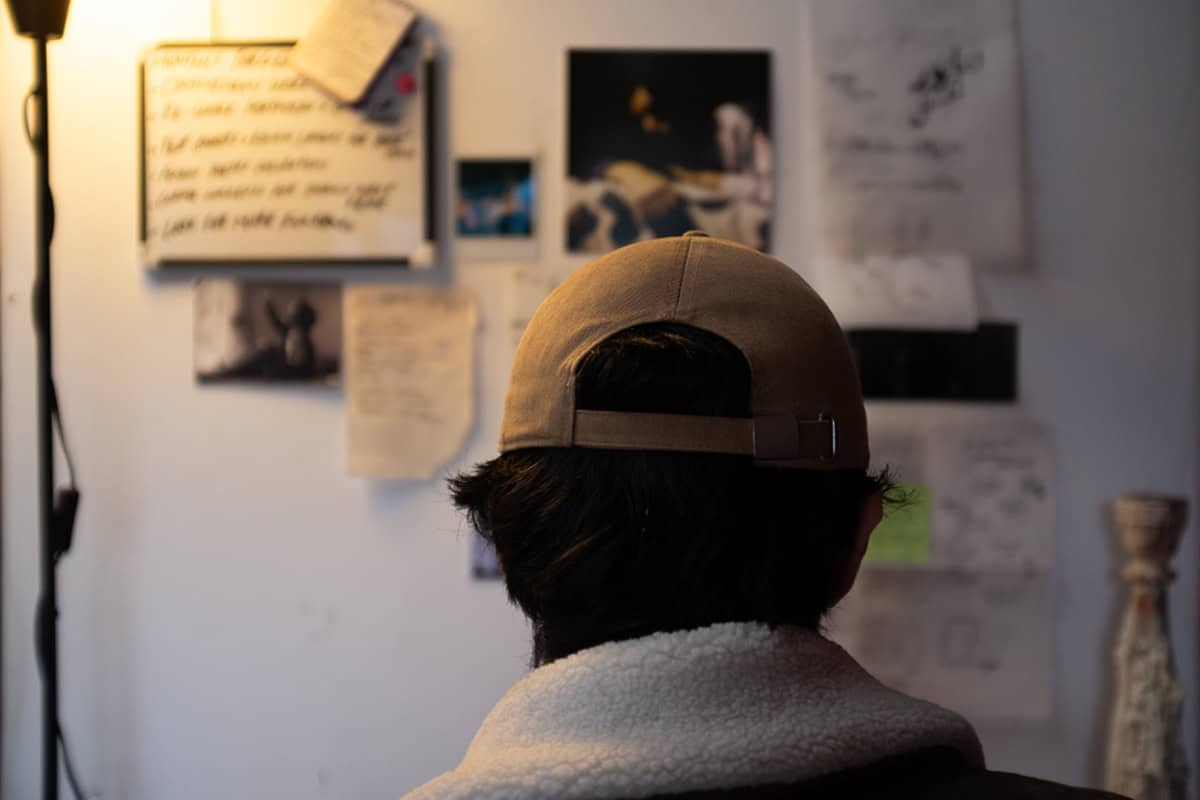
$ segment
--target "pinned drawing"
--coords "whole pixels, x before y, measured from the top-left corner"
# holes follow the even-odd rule
[[[1048,437],[1037,427],[996,426],[940,429],[933,441],[930,457],[931,478],[940,491],[934,505],[934,548],[940,562],[955,568],[990,572],[1044,570],[1053,567],[1054,549],[1053,459]]]
[[[953,46],[945,57],[939,59],[919,73],[909,89],[917,100],[917,107],[910,119],[910,125],[914,128],[922,128],[928,123],[932,114],[938,109],[955,103],[965,95],[966,75],[981,69],[983,62],[982,52],[978,50],[967,52],[960,46]]]
[[[989,586],[996,578],[966,572],[930,571],[873,567],[863,570],[853,591],[833,613],[831,635],[872,673],[887,685],[954,709],[976,720],[1045,720],[1053,713],[1054,646],[1051,608],[1052,586],[1048,572],[1003,576],[1007,602],[997,605],[989,601]]]
[[[930,252],[962,252],[977,268],[1013,270],[1026,267],[1023,131],[1014,0],[818,0],[812,5],[812,110],[808,121],[816,169],[814,217],[817,255],[858,260],[874,255],[899,256]]]

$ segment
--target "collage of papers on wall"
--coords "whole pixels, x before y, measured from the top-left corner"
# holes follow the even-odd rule
[[[502,333],[511,352],[539,304],[583,258],[633,242],[696,229],[769,251],[776,184],[771,52],[754,50],[568,49],[566,56],[566,147],[559,219],[540,219],[549,143],[455,153],[450,196],[452,242],[434,251],[439,206],[431,204],[435,129],[430,35],[415,11],[399,2],[334,0],[295,47],[207,45],[157,48],[146,61],[146,171],[144,232],[148,260],[163,267],[316,262],[314,281],[203,279],[195,287],[195,375],[199,384],[283,382],[342,385],[345,394],[347,469],[353,476],[429,480],[453,462],[475,425],[478,301],[466,287],[342,281],[338,265],[432,266],[438,252],[503,274]],[[804,122],[815,152],[809,191],[815,283],[851,340],[872,421],[873,464],[897,475],[905,503],[891,511],[870,545],[863,584],[835,614],[835,633],[869,667],[911,691],[985,716],[1039,718],[1052,714],[1050,626],[1054,561],[1054,470],[1048,432],[1019,413],[1017,327],[987,317],[977,272],[1026,268],[1023,158],[1013,2],[943,3],[934,25],[910,8],[918,0],[817,0],[811,13],[813,44]],[[501,577],[487,543],[472,538],[470,575],[485,580]],[[1019,697],[999,684],[1009,667],[1032,677]],[[561,223],[561,252],[547,246],[546,230]],[[945,407],[956,408],[957,423],[940,419]],[[970,691],[993,680],[995,692]]]

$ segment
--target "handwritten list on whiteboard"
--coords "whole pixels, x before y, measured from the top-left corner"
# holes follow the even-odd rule
[[[219,45],[163,45],[148,52],[143,72],[143,240],[150,263],[205,262],[419,261],[425,242],[425,104],[405,98],[402,113],[387,119],[369,118],[339,105],[288,66],[290,44]],[[407,75],[413,93],[419,92],[419,48],[404,48],[389,69]]]

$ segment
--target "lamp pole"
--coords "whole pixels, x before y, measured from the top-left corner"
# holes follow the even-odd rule
[[[50,156],[47,43],[63,36],[70,0],[6,0],[17,33],[34,40],[34,83],[28,97],[36,104],[36,117],[31,126],[27,107],[21,111],[36,163],[36,263],[32,302],[33,321],[37,346],[36,373],[40,589],[35,616],[35,643],[42,680],[43,727],[42,732],[43,800],[58,800],[59,753],[57,618],[56,564],[69,547],[79,493],[72,487],[55,500],[53,425],[58,409],[53,380],[52,344],[51,243],[54,235],[55,213],[50,181]]]
[[[37,370],[39,490],[40,566],[41,592],[38,602],[35,628],[42,678],[43,722],[42,738],[43,756],[43,797],[47,800],[58,800],[58,687],[56,566],[61,553],[55,534],[53,490],[54,486],[54,455],[51,411],[53,402],[50,251],[54,224],[54,210],[50,187],[47,37],[40,33],[35,36],[35,84],[33,92],[37,108],[37,126],[32,135],[37,171],[37,256],[33,298],[33,318],[37,339]]]

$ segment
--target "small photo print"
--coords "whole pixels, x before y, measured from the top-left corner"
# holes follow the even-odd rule
[[[573,50],[568,59],[568,146],[565,221],[566,242],[568,251],[600,253],[641,240],[681,234],[694,228],[762,250],[768,249],[775,185],[772,136],[770,55],[767,51]]]
[[[341,287],[336,285],[285,285],[224,280],[201,280],[194,287],[194,372],[197,383],[246,382],[335,384],[339,381],[342,349],[342,310]]]
[[[456,211],[456,230],[459,237],[532,238],[534,231],[535,185],[532,159],[459,159],[458,164],[458,195]]]
[[[472,532],[471,537],[471,575],[476,580],[501,580],[503,575],[499,565],[494,547],[477,533]]]

